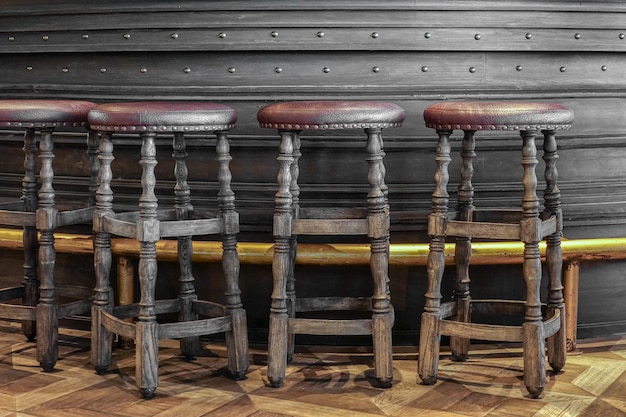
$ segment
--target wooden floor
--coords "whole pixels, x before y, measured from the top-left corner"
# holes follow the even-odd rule
[[[219,344],[206,345],[196,361],[187,362],[179,357],[175,341],[162,341],[160,353],[160,384],[155,398],[147,401],[141,399],[134,385],[134,358],[131,350],[116,350],[111,371],[102,376],[96,375],[88,362],[88,332],[62,329],[59,361],[55,372],[43,373],[36,362],[34,344],[25,341],[16,324],[0,320],[0,416],[83,416],[171,416],[182,417],[205,416],[313,416],[317,417],[334,416],[495,416],[603,417],[626,416],[626,337],[579,343],[580,352],[569,356],[565,370],[557,376],[549,374],[545,396],[537,401],[528,398],[522,383],[520,349],[513,347],[477,346],[466,363],[452,363],[444,353],[440,366],[440,380],[434,387],[417,384],[415,348],[399,348],[394,356],[394,386],[387,390],[375,388],[371,380],[371,355],[355,348],[343,349],[343,353],[313,352],[298,353],[288,368],[285,386],[279,389],[266,387],[266,356],[264,350],[253,350],[251,368],[246,380],[236,382],[226,377],[224,348]]]

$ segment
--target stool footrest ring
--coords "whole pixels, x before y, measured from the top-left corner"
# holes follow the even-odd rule
[[[226,332],[232,330],[232,319],[226,307],[217,303],[201,300],[192,301],[193,312],[200,315],[210,317],[196,320],[170,323],[159,323],[158,339],[172,339]],[[100,309],[103,318],[102,325],[108,330],[123,337],[136,339],[135,324],[125,321],[125,319],[138,317],[140,308],[138,303],[114,307],[112,313]],[[170,313],[176,313],[180,311],[180,304],[178,299],[169,299],[155,301],[155,315]]]
[[[522,342],[522,326],[485,324],[468,322],[462,322],[445,319],[456,314],[456,303],[453,301],[442,304],[441,308],[440,335],[453,336],[468,339],[474,339],[490,341],[513,342]],[[471,300],[471,313],[498,313],[506,315],[524,314],[525,306],[524,301],[508,300]],[[556,334],[560,328],[560,309],[554,309],[552,315],[543,320],[544,334],[546,338]]]

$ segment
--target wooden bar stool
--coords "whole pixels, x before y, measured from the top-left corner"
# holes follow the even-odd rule
[[[429,218],[430,251],[427,264],[428,286],[425,309],[421,323],[418,374],[425,384],[436,383],[441,335],[449,335],[453,359],[461,361],[467,358],[470,338],[494,341],[523,342],[524,380],[531,397],[536,398],[542,394],[546,378],[545,360],[546,338],[548,359],[554,372],[558,372],[566,363],[565,318],[561,279],[562,257],[560,242],[562,231],[560,192],[557,186],[557,146],[555,138],[555,131],[569,129],[573,121],[573,112],[562,105],[546,103],[512,102],[445,102],[430,106],[424,112],[426,127],[435,128],[439,137],[436,154],[437,171],[435,175],[436,187],[432,197],[432,212]],[[474,189],[472,184],[473,162],[476,155],[474,134],[478,131],[485,135],[492,131],[519,131],[522,141],[523,194],[520,211],[502,210],[476,210],[473,203]],[[524,244],[523,273],[526,285],[526,301],[486,300],[470,300],[469,271],[472,238],[508,240],[521,240]],[[449,137],[454,130],[463,130],[461,180],[458,190],[457,210],[453,213],[448,211],[448,166],[451,161]],[[444,244],[447,236],[457,236],[455,253],[457,270],[453,300],[442,304],[440,288],[444,269]],[[501,314],[515,314],[525,317],[522,326],[470,323],[470,313]],[[535,137],[541,131],[543,135],[543,158],[545,162],[545,187],[542,210],[536,193],[537,179],[535,170],[538,163]],[[541,306],[540,293],[542,270],[538,243],[544,238],[547,242],[546,265],[549,276],[549,292],[547,306]]]
[[[158,384],[158,339],[180,339],[182,353],[189,358],[193,358],[199,348],[199,336],[225,332],[228,355],[228,368],[234,378],[243,379],[248,368],[248,349],[246,315],[242,306],[239,287],[239,262],[236,237],[239,230],[239,216],[235,209],[235,197],[231,189],[230,150],[227,131],[235,125],[237,115],[233,109],[220,104],[197,102],[141,102],[137,103],[114,103],[101,105],[88,114],[93,129],[100,132],[100,177],[94,221],[95,241],[94,258],[97,280],[92,311],[92,361],[98,373],[103,373],[111,362],[112,333],[135,340],[136,350],[136,382],[144,399],[153,398]],[[217,138],[216,146],[219,190],[217,197],[218,213],[212,216],[193,210],[186,161],[187,154],[185,136],[189,132],[214,132]],[[139,199],[139,212],[113,213],[113,192],[111,188],[113,152],[112,133],[126,133],[118,139],[125,140],[129,134],[137,134],[142,142],[140,164],[143,170],[141,181],[143,192]],[[199,300],[195,292],[192,271],[192,235],[221,234],[223,249],[222,267],[226,282],[226,306]],[[139,303],[110,308],[111,234],[139,240],[140,245],[139,274],[141,297]],[[157,275],[156,242],[163,238],[177,238],[180,270],[178,299],[154,300]],[[162,133],[173,135],[173,152],[176,182],[174,189],[175,203],[172,210],[159,210],[155,189],[156,136]],[[157,314],[178,312],[178,323],[157,323]],[[136,318],[136,323],[127,323],[127,318]]]
[[[55,201],[54,178],[54,148],[53,131],[87,126],[87,113],[97,104],[83,101],[26,99],[22,100],[0,100],[0,129],[24,130],[24,172],[21,201],[0,204],[0,225],[23,227],[24,273],[22,286],[0,289],[0,318],[22,321],[22,329],[28,340],[36,340],[37,359],[44,371],[52,371],[58,359],[58,319],[88,312],[91,304],[91,289],[71,285],[55,286],[54,275],[56,256],[54,245],[54,232],[57,227],[91,222],[97,179],[97,135],[89,130],[86,149],[89,159],[91,182],[89,189],[89,199],[82,209],[59,209]],[[60,296],[77,300],[59,305],[57,301]],[[7,302],[21,298],[21,304],[12,304]],[[37,155],[40,160],[40,170],[37,174]],[[61,161],[67,165],[73,161]]]
[[[284,382],[287,363],[294,351],[294,334],[329,335],[372,335],[375,375],[382,387],[390,387],[392,379],[392,329],[394,318],[388,286],[389,226],[389,210],[383,160],[384,153],[381,133],[383,128],[400,126],[404,119],[404,110],[395,104],[378,102],[338,101],[277,102],[261,109],[257,117],[261,127],[278,129],[281,139],[278,158],[279,168],[273,231],[275,242],[273,264],[273,288],[270,314],[268,356],[268,378],[271,386],[278,387]],[[300,190],[298,184],[301,131],[347,129],[364,129],[367,137],[366,158],[369,165],[367,207],[357,218],[349,215],[355,209],[333,210],[300,208]],[[371,297],[355,298],[328,297],[312,298],[296,298],[294,270],[298,234],[305,235],[366,235],[370,238],[371,248],[370,266],[374,283],[374,292]],[[368,310],[372,312],[371,319],[332,320],[296,317],[296,313],[327,310]]]

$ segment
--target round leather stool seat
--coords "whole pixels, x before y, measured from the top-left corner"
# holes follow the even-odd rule
[[[261,127],[267,128],[308,130],[314,129],[384,128],[400,126],[404,120],[405,114],[404,109],[395,104],[386,102],[352,101],[302,101],[300,102],[284,102],[268,105],[259,111],[257,117]]]
[[[429,106],[424,112],[424,118],[427,127],[439,129],[488,130],[557,130],[568,129],[574,120],[574,114],[568,107],[553,103],[521,102],[514,101],[506,102],[470,101],[472,102],[447,102],[439,103]]]
[[[218,103],[194,102],[127,102],[103,104],[89,114],[89,120],[95,130],[106,131],[208,131],[227,130],[234,127],[237,117],[236,111],[229,107]]]
[[[85,126],[87,123],[87,116],[89,111],[98,105],[94,103],[85,101],[61,100],[21,99],[14,100],[0,100],[0,127],[60,127]]]
[[[91,292],[90,288],[71,285],[56,285],[54,279],[56,256],[54,245],[54,234],[57,227],[90,223],[93,216],[97,178],[97,134],[90,130],[86,136],[85,150],[89,158],[89,175],[91,180],[88,187],[89,197],[83,207],[71,209],[55,197],[54,182],[54,166],[61,163],[72,164],[73,155],[55,163],[53,130],[62,128],[87,127],[88,112],[98,104],[85,101],[32,99],[0,100],[0,128],[23,129],[24,175],[21,182],[22,191],[20,200],[0,203],[0,225],[23,228],[24,255],[23,272],[19,278],[22,285],[18,287],[0,289],[0,318],[21,321],[23,334],[30,340],[36,340],[37,359],[44,371],[50,371],[55,367],[58,357],[58,333],[59,319],[87,313],[91,304]],[[13,157],[10,153],[0,157],[0,161]],[[20,299],[21,303],[3,303]],[[37,160],[41,168],[37,173]],[[76,203],[72,197],[71,206]],[[61,299],[69,301],[60,304]]]

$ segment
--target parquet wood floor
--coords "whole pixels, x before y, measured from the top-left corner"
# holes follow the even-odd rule
[[[292,416],[313,417],[356,416],[521,417],[525,416],[600,417],[626,416],[626,337],[579,342],[580,354],[569,355],[565,370],[557,376],[549,374],[545,395],[539,400],[528,399],[521,377],[522,364],[519,347],[474,346],[469,361],[455,364],[444,353],[440,365],[440,381],[432,387],[417,384],[415,347],[398,348],[394,356],[394,386],[388,390],[374,388],[371,379],[371,357],[365,350],[343,349],[343,353],[313,352],[297,353],[289,367],[284,387],[277,389],[266,387],[266,353],[262,350],[253,350],[250,371],[246,380],[236,382],[226,376],[224,347],[217,343],[204,346],[201,354],[195,361],[187,362],[179,357],[176,341],[163,341],[160,350],[160,384],[155,398],[148,401],[141,400],[134,383],[134,358],[130,351],[114,350],[114,363],[107,374],[98,376],[88,362],[88,332],[63,329],[60,338],[60,359],[54,373],[42,373],[35,359],[35,345],[24,340],[17,324],[0,320],[0,416],[41,417],[74,416],[88,417],[115,416],[121,417],[166,416],[184,417],[207,416]]]

